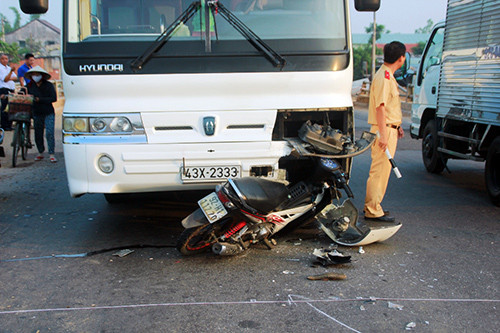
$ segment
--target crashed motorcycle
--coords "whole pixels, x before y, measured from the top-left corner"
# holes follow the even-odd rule
[[[219,255],[236,255],[245,251],[253,244],[261,243],[270,249],[274,248],[277,242],[271,237],[287,226],[298,226],[314,219],[323,231],[336,243],[351,246],[368,244],[388,239],[401,227],[400,223],[385,223],[379,222],[368,224],[358,219],[358,211],[350,199],[354,197],[338,159],[363,153],[373,144],[375,134],[366,131],[357,142],[353,143],[337,130],[329,129],[325,131],[323,127],[306,123],[299,133],[302,140],[297,139],[288,141],[297,154],[310,160],[313,166],[310,173],[301,180],[291,184],[265,178],[251,177],[232,179],[216,187],[215,191],[198,201],[199,208],[183,220],[182,224],[185,229],[178,238],[177,249],[184,255],[200,253],[210,250]],[[348,197],[342,202],[343,193]]]

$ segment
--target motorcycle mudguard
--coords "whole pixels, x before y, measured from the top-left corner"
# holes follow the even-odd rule
[[[316,217],[321,229],[335,242],[341,245],[348,246],[354,246],[367,245],[376,242],[385,241],[397,232],[403,224],[395,222],[390,223],[380,222],[374,222],[366,223],[358,220],[358,211],[351,201],[347,198],[340,207],[332,203],[324,208]]]
[[[298,138],[287,138],[286,141],[294,148],[294,152],[301,156],[307,157],[338,158],[350,158],[359,155],[363,153],[371,147],[376,138],[376,134],[366,131],[364,131],[359,139],[355,142],[354,147],[355,147],[354,151],[342,152],[338,154],[321,154],[315,153],[310,144],[307,143]]]
[[[186,229],[204,225],[209,223],[203,212],[199,207],[198,209],[182,220],[182,226]]]

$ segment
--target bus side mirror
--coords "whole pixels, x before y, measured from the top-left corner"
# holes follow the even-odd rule
[[[358,11],[364,11],[373,12],[377,11],[380,7],[380,0],[355,0],[355,9]]]
[[[48,0],[19,0],[20,7],[23,12],[27,14],[43,14],[47,12],[48,8]]]

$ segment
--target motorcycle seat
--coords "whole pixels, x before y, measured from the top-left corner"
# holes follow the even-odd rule
[[[272,211],[285,201],[288,197],[288,188],[282,183],[262,178],[246,177],[245,178],[233,179],[233,181],[240,191],[246,198],[246,204],[263,214],[266,214]]]

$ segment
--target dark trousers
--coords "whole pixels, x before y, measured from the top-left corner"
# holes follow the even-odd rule
[[[12,124],[12,123],[8,118],[8,114],[5,110],[7,106],[8,102],[8,98],[3,98],[5,99],[1,99],[1,127],[4,129],[11,128]],[[15,92],[14,91],[7,88],[0,88],[0,95],[7,95],[11,92]]]
[[[50,114],[48,115],[33,115],[34,123],[35,137],[35,141],[38,151],[41,155],[45,150],[44,141],[44,128],[48,147],[49,154],[54,154],[55,144],[54,132],[55,126],[55,114]]]

